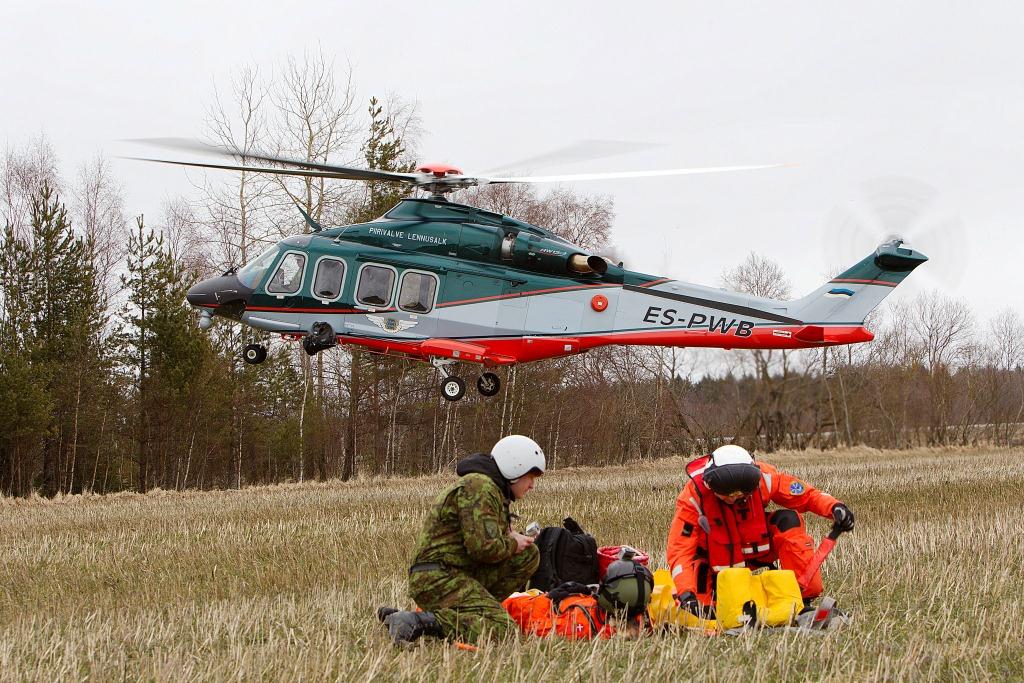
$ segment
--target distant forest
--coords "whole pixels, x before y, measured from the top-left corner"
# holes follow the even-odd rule
[[[763,453],[782,448],[832,448],[860,443],[882,448],[1021,443],[1024,412],[1024,321],[1012,308],[987,321],[976,320],[966,303],[933,291],[907,304],[885,306],[868,325],[878,336],[871,344],[795,352],[614,348],[502,370],[502,390],[490,400],[471,392],[452,404],[439,397],[437,376],[429,366],[343,347],[309,357],[297,346],[220,319],[205,333],[183,297],[193,282],[247,262],[281,237],[309,230],[296,206],[326,226],[376,219],[402,198],[392,186],[218,172],[195,181],[195,196],[167,201],[156,220],[125,207],[123,184],[102,154],[65,177],[54,149],[42,138],[5,150],[2,169],[0,268],[0,492],[12,496],[131,490],[239,487],[266,483],[443,470],[468,452],[488,449],[503,433],[528,433],[543,445],[553,466],[591,465],[706,451],[728,438]],[[353,161],[382,169],[411,170],[422,125],[414,104],[395,96],[357,102],[350,75],[315,55],[286,61],[269,76],[246,66],[209,103],[205,134],[211,142],[314,161]],[[540,225],[598,253],[612,254],[613,200],[559,189],[546,194],[516,186],[488,186],[453,198]],[[787,297],[789,286],[779,265],[752,253],[740,264],[725,264],[721,285],[763,296]],[[259,341],[272,349],[267,362],[253,367],[240,360],[244,345]]]

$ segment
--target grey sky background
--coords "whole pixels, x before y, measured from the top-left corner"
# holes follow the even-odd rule
[[[791,168],[706,176],[578,183],[575,190],[613,195],[617,214],[614,239],[627,267],[716,286],[723,272],[754,250],[779,262],[789,274],[795,297],[811,291],[833,270],[866,256],[889,232],[901,233],[933,259],[896,291],[901,298],[931,287],[968,300],[982,323],[1007,305],[1023,313],[1021,161],[1024,156],[1024,10],[1014,3],[859,2],[691,3],[518,2],[514,3],[161,3],[8,3],[0,20],[0,140],[15,148],[44,132],[58,153],[67,176],[99,150],[111,156],[131,151],[117,140],[138,137],[199,137],[214,88],[245,62],[269,71],[286,56],[319,46],[340,65],[350,61],[360,101],[390,92],[418,101],[426,133],[420,144],[422,161],[448,161],[472,172],[590,138],[664,143],[659,149],[544,170],[544,174],[789,162]],[[183,170],[117,160],[114,167],[127,192],[126,211],[157,216],[165,198],[192,190]]]

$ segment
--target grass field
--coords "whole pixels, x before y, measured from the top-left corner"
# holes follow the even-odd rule
[[[999,450],[881,452],[866,450],[777,454],[769,460],[845,500],[857,514],[857,531],[842,538],[823,570],[827,589],[855,618],[852,627],[822,636],[759,634],[730,639],[686,633],[588,643],[536,639],[468,653],[432,641],[403,652],[393,648],[372,613],[380,604],[405,604],[405,571],[425,509],[449,477],[286,485],[226,492],[131,494],[0,501],[1,590],[0,679],[9,680],[562,680],[613,681],[622,679],[742,681],[809,680],[1024,680],[1024,452]],[[683,459],[670,459],[621,467],[550,472],[517,508],[523,520],[554,524],[569,512],[604,544],[630,543],[651,552],[656,564],[664,565],[665,534],[681,482]],[[828,529],[824,519],[811,522],[818,537]]]

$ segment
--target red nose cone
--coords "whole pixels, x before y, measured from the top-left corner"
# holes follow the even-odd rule
[[[463,173],[459,168],[445,164],[436,163],[434,164],[426,164],[418,168],[417,170],[422,173],[429,173],[439,178],[448,175],[462,175]]]

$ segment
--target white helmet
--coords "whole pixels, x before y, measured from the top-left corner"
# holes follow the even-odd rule
[[[528,437],[520,435],[510,435],[499,440],[492,449],[491,454],[496,462],[501,473],[507,480],[513,481],[532,471],[543,473],[546,467],[546,461],[544,452],[536,442]]]
[[[749,464],[753,462],[753,458],[745,448],[734,444],[729,444],[718,447],[712,454],[712,463],[716,466],[720,466],[732,464]]]

